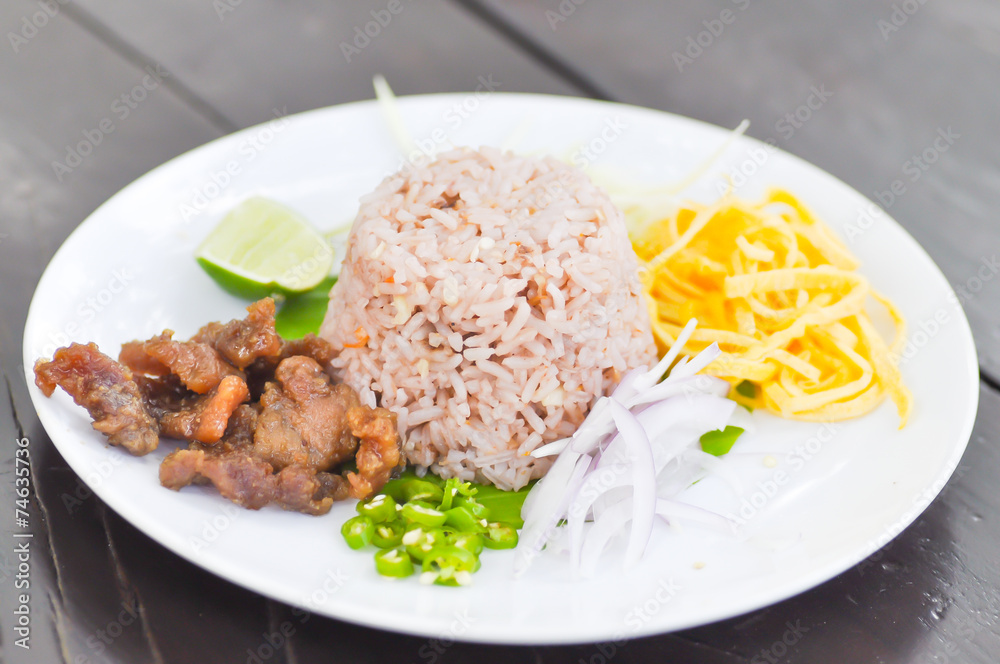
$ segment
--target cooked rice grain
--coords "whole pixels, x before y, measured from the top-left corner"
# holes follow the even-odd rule
[[[546,471],[551,461],[527,456],[537,446],[572,434],[598,396],[608,393],[627,370],[655,362],[655,348],[637,274],[637,264],[620,210],[582,172],[552,158],[528,158],[487,148],[453,150],[425,167],[404,169],[364,197],[350,234],[346,259],[320,334],[342,351],[332,364],[339,378],[357,390],[365,404],[385,406],[396,413],[408,461],[446,477],[492,482],[503,489],[519,488]]]

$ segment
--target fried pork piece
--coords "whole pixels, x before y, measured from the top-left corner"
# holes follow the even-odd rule
[[[237,453],[213,454],[202,449],[187,449],[174,451],[162,463],[159,470],[161,485],[176,491],[189,484],[210,482],[219,490],[220,494],[237,504],[250,509],[259,509],[272,501],[285,509],[316,515],[326,514],[334,502],[349,497],[348,482],[341,477],[328,473],[318,473],[302,466],[288,466],[276,474],[269,463],[248,455]]]
[[[331,344],[325,340],[309,332],[304,338],[297,340],[283,340],[280,353],[276,356],[258,358],[245,369],[248,385],[254,398],[259,399],[264,392],[267,382],[273,380],[276,369],[280,362],[293,356],[305,356],[314,360],[322,367],[327,367],[332,359],[336,356],[336,352]]]
[[[210,345],[232,364],[240,369],[245,369],[255,360],[262,357],[273,357],[280,354],[282,346],[282,341],[275,331],[275,305],[272,298],[264,298],[247,307],[248,315],[244,320],[233,320],[225,324],[214,322],[202,327],[192,340]]]
[[[52,361],[37,360],[34,368],[36,384],[46,396],[51,396],[57,385],[72,396],[76,404],[85,407],[93,420],[93,428],[107,436],[110,444],[120,446],[135,455],[144,455],[157,448],[159,440],[157,423],[147,409],[131,371],[99,351],[94,343],[84,345],[75,343],[56,351]]]
[[[349,409],[347,416],[351,432],[361,440],[356,456],[357,473],[347,472],[347,478],[351,487],[351,495],[357,499],[362,500],[379,491],[397,470],[401,470],[405,464],[400,452],[400,445],[395,414],[384,408],[370,408],[361,406]]]
[[[237,376],[243,379],[243,373],[231,365],[210,345],[196,341],[181,342],[172,339],[173,331],[165,330],[162,334],[145,341],[135,341],[124,343],[118,359],[135,372],[152,376],[176,375],[187,388],[199,394],[207,393],[218,385],[226,376]]]
[[[316,361],[308,357],[296,356],[281,361],[275,373],[276,382],[269,382],[260,401],[262,407],[254,440],[254,455],[280,470],[289,466],[305,466],[317,471],[327,470],[352,457],[359,443],[351,432],[347,416],[349,410],[361,404],[356,394],[348,385],[331,385],[330,378]]]
[[[244,381],[236,376],[227,376],[214,388],[208,393],[189,400],[182,409],[175,412],[167,412],[158,418],[161,435],[169,437],[209,444],[218,442],[226,431],[230,416],[238,406],[249,398],[249,391]]]
[[[306,356],[316,361],[321,367],[326,367],[337,354],[334,348],[328,341],[310,333],[301,339],[284,341],[280,353],[280,359],[286,359],[295,356]]]
[[[312,514],[325,514],[335,501],[342,500],[350,496],[348,483],[344,478],[330,473],[319,472],[299,466],[290,466],[275,474],[272,466],[251,456],[258,416],[257,411],[252,405],[241,405],[233,413],[224,436],[219,443],[212,445],[192,444],[190,450],[182,450],[167,457],[161,465],[160,474],[162,485],[176,490],[191,483],[213,483],[223,496],[245,507],[257,509],[268,503],[273,502],[286,509]]]
[[[177,412],[188,406],[198,396],[193,392],[187,389],[177,376],[170,374],[161,377],[138,374],[134,374],[133,378],[139,389],[148,411],[152,417],[158,421],[167,413]]]
[[[191,441],[211,444],[219,441],[227,430],[231,417],[240,405],[249,399],[249,391],[245,382],[237,376],[227,376],[207,394],[199,395],[185,388],[178,377],[172,374],[164,377],[135,376],[148,410],[158,423],[161,435]],[[253,429],[250,433],[251,442]]]

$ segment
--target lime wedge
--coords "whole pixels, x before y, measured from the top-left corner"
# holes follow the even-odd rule
[[[275,293],[293,294],[310,290],[322,282],[329,274],[334,258],[330,244],[303,217],[281,204],[261,197],[254,197],[245,201],[230,211],[196,250],[195,258],[205,271],[225,290],[240,297],[256,299]]]

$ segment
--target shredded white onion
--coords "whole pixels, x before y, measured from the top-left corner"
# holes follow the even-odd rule
[[[725,428],[734,414],[736,403],[725,398],[730,387],[725,381],[698,373],[720,355],[716,343],[689,360],[676,362],[668,377],[663,378],[694,330],[697,322],[692,319],[678,336],[677,341],[655,367],[629,371],[610,396],[599,399],[574,435],[535,449],[533,457],[559,455],[546,475],[528,494],[521,513],[525,522],[514,560],[515,575],[524,572],[561,526],[565,526],[572,568],[587,577],[596,571],[599,559],[613,538],[627,531],[626,567],[635,565],[643,557],[659,514],[662,519],[687,519],[721,529],[729,527],[726,518],[677,501],[675,497],[708,471],[737,486],[739,479],[725,470],[716,457],[703,452],[697,444],[704,433]]]

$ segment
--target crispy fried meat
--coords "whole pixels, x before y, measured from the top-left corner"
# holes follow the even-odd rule
[[[244,381],[236,376],[227,376],[214,388],[208,393],[197,397],[183,408],[175,412],[166,412],[159,419],[161,434],[168,437],[209,444],[218,442],[226,431],[230,417],[239,405],[249,398],[249,391]]]
[[[348,484],[342,477],[328,473],[319,473],[301,466],[288,466],[276,474],[267,462],[245,454],[233,453],[214,455],[202,450],[183,449],[173,452],[162,463],[159,470],[161,485],[176,490],[193,483],[211,482],[224,497],[246,508],[259,509],[272,501],[283,508],[319,516],[328,512],[333,502],[349,497]]]
[[[273,299],[265,298],[254,303],[247,308],[248,316],[241,320],[233,320],[225,324],[213,322],[201,328],[192,340],[210,345],[237,368],[244,369],[258,358],[277,356],[281,351],[282,341],[275,331],[275,305]]]
[[[93,420],[93,428],[107,436],[110,444],[123,447],[134,455],[144,455],[157,448],[159,440],[156,422],[147,409],[131,371],[100,352],[95,344],[75,344],[58,349],[52,361],[39,360],[34,367],[36,384],[46,396],[51,396],[57,385],[72,396],[76,404],[85,407]]]
[[[226,498],[246,508],[258,509],[269,503],[309,514],[325,514],[335,501],[351,497],[364,498],[379,490],[403,464],[395,416],[387,410],[362,406],[356,392],[345,384],[335,385],[324,370],[336,353],[328,342],[311,335],[297,341],[282,341],[274,330],[274,302],[269,298],[250,305],[246,319],[205,325],[191,341],[174,341],[170,330],[149,340],[124,343],[118,363],[100,353],[95,345],[75,345],[58,350],[53,361],[36,363],[36,383],[48,395],[60,385],[92,414],[95,429],[107,434],[111,442],[139,455],[156,448],[159,435],[186,440],[190,447],[169,454],[160,465],[160,484],[175,491],[190,484],[211,484]],[[355,459],[358,471],[337,474],[340,465]]]
[[[137,341],[128,342],[124,345],[118,359],[135,372],[153,376],[176,375],[187,388],[199,394],[205,394],[214,388],[227,376],[238,376],[242,379],[243,373],[230,364],[210,345],[195,341],[180,342],[172,340],[173,331],[167,329],[162,334],[143,342]]]
[[[259,358],[246,367],[247,381],[254,399],[259,399],[265,390],[267,382],[273,380],[276,369],[282,360],[297,356],[305,356],[313,359],[322,367],[326,368],[337,353],[329,342],[310,333],[301,339],[283,341],[279,355]]]
[[[269,383],[260,401],[262,408],[255,437],[254,454],[279,469],[294,465],[306,466],[318,471],[325,471],[350,458],[357,449],[358,442],[351,433],[347,418],[348,409],[361,405],[356,394],[348,385],[331,385],[329,377],[315,361],[308,357],[296,356],[282,361],[275,372],[276,382]]]
[[[395,414],[384,408],[370,408],[362,406],[351,408],[346,414],[352,434],[361,440],[356,456],[357,473],[347,472],[347,478],[351,487],[351,495],[357,499],[362,500],[379,491],[395,472],[402,470],[405,462],[401,455]]]

